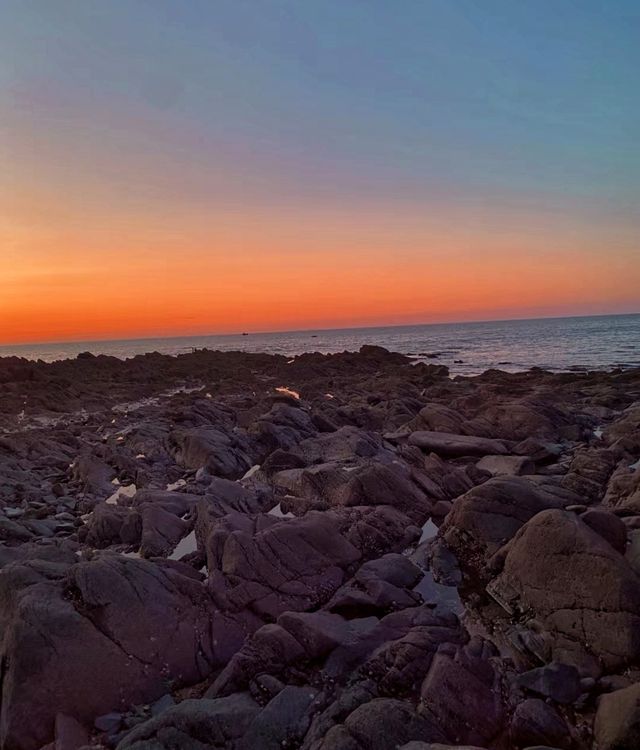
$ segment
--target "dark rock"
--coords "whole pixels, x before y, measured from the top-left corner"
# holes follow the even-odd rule
[[[281,750],[281,748],[298,745],[306,732],[311,718],[307,712],[317,694],[311,687],[298,687],[289,685],[285,687],[273,698],[253,721],[247,730],[239,744],[239,749],[252,750],[257,747],[263,750]]]
[[[617,462],[616,458],[612,451],[602,448],[582,448],[574,455],[566,475],[562,480],[562,486],[574,492],[588,502],[593,503],[603,499],[609,478]]]
[[[113,712],[97,717],[94,721],[95,728],[102,732],[109,733],[113,733],[119,729],[123,721],[123,715],[120,713]]]
[[[137,726],[118,744],[117,750],[148,750],[151,746],[157,750],[173,750],[177,748],[193,748],[197,750],[213,747],[227,747],[234,741],[243,737],[260,711],[259,707],[248,694],[238,694],[229,697],[212,700],[186,700],[144,723]]]
[[[36,748],[52,739],[55,714],[69,714],[83,722],[93,722],[93,718],[165,695],[167,678],[184,685],[202,680],[217,666],[224,665],[241,644],[254,621],[246,616],[234,619],[217,611],[203,584],[160,565],[110,554],[94,561],[66,567],[57,563],[29,563],[7,566],[0,573],[1,622],[4,634],[1,657],[5,665],[1,723],[3,745],[20,750]]]
[[[353,612],[360,616],[370,613],[419,604],[419,597],[409,591],[423,575],[420,569],[404,555],[391,553],[378,559],[365,563],[357,572],[353,579],[340,588],[326,606],[330,611],[346,614]]]
[[[448,740],[458,743],[487,744],[500,733],[504,722],[504,711],[500,698],[499,677],[488,659],[494,654],[488,645],[477,640],[465,647],[455,650],[453,656],[443,652],[436,655],[421,688],[421,712],[443,731]]]
[[[264,461],[261,468],[268,477],[281,471],[285,471],[291,469],[301,468],[305,466],[305,461],[299,456],[293,452],[280,449],[275,449]]]
[[[526,747],[532,745],[545,745],[557,748],[567,748],[572,746],[572,739],[569,729],[565,721],[555,709],[539,699],[528,699],[518,705],[513,714],[510,726],[510,735],[511,741],[515,747]]]
[[[578,670],[572,665],[556,663],[551,664],[525,672],[517,676],[516,684],[520,687],[559,703],[573,703],[583,691]]]
[[[502,455],[507,453],[507,448],[504,442],[495,439],[430,431],[416,431],[409,436],[409,444],[430,452],[432,451],[443,457],[470,456],[492,454]]]
[[[343,724],[332,727],[318,744],[313,746],[313,750],[395,750],[400,745],[413,739],[444,740],[442,733],[427,718],[419,716],[410,705],[402,701],[388,698],[376,698],[358,707],[345,719]]]
[[[152,716],[156,716],[175,705],[175,701],[172,695],[166,694],[151,704],[150,710]]]
[[[177,430],[171,433],[170,439],[176,462],[181,466],[188,468],[197,469],[204,467],[213,475],[231,479],[241,478],[254,462],[250,457],[250,446],[248,440],[241,437],[237,432],[229,433],[213,427],[199,427],[186,430]]]
[[[510,477],[494,478],[471,490],[458,499],[442,525],[440,532],[458,559],[478,572],[498,549],[512,538],[529,519],[545,509],[561,507],[567,500],[564,492],[553,485],[536,484],[524,478]]]
[[[527,457],[514,455],[500,455],[496,456],[488,455],[482,458],[477,464],[478,468],[489,473],[493,476],[515,476],[535,473],[533,464]]]
[[[627,544],[627,530],[625,524],[616,516],[612,513],[598,509],[590,509],[581,515],[581,520],[607,541],[617,551],[624,556]]]
[[[346,578],[345,569],[361,557],[361,553],[340,532],[338,525],[327,514],[312,512],[303,517],[281,521],[269,517],[264,526],[226,531],[221,527],[209,535],[207,545],[208,567],[210,571],[218,568],[225,578],[229,586],[227,594],[231,606],[248,607],[262,618],[274,618],[286,610],[306,611],[329,599]]]
[[[613,692],[630,686],[633,682],[629,677],[622,675],[604,675],[597,680],[597,685],[600,692]]]
[[[229,661],[207,691],[204,697],[211,698],[228,695],[247,688],[251,680],[257,675],[271,674],[272,676],[282,671],[289,665],[304,657],[306,653],[305,648],[286,630],[278,624],[267,624],[257,630],[251,639],[247,640],[233,657]]]
[[[315,659],[330,652],[338,646],[353,645],[365,633],[369,632],[378,622],[375,617],[356,620],[346,620],[341,616],[327,612],[292,613],[287,612],[280,616],[278,623],[302,645],[307,656],[311,659]]]

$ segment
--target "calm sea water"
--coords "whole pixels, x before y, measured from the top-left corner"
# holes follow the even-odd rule
[[[640,314],[584,317],[367,328],[208,336],[12,346],[0,347],[0,356],[16,355],[30,359],[50,361],[74,357],[85,351],[125,358],[152,351],[169,354],[189,352],[194,348],[277,353],[289,356],[310,351],[330,353],[357,349],[364,344],[378,344],[391,350],[413,355],[417,360],[446,364],[454,374],[477,374],[490,368],[517,371],[536,366],[552,370],[628,368],[640,366]]]

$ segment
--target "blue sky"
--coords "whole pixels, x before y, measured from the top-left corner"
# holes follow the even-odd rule
[[[65,229],[131,221],[130,214],[163,220],[172,212],[205,231],[207,212],[297,214],[320,212],[351,214],[353,223],[367,216],[445,217],[488,232],[552,233],[558,223],[588,255],[613,253],[627,277],[637,246],[640,186],[640,96],[640,6],[639,2],[462,0],[340,0],[187,0],[5,0],[0,6],[0,140],[6,168],[1,190],[17,205],[10,209],[9,224],[25,229],[36,202],[59,230],[63,215],[69,217]],[[26,241],[15,252],[34,258],[47,252]],[[418,242],[413,251],[428,259]]]

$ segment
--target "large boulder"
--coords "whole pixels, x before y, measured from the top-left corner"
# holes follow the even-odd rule
[[[280,520],[272,516],[260,522],[260,517],[248,527],[225,530],[219,526],[218,531],[209,535],[207,553],[209,571],[219,570],[227,584],[229,602],[238,609],[248,607],[264,619],[273,619],[286,610],[304,611],[324,603],[346,579],[346,568],[361,558],[361,552],[346,539],[333,519],[321,512],[311,512],[300,518]]]
[[[497,400],[488,393],[476,417],[482,419],[482,425],[489,425],[489,434],[509,440],[521,440],[531,437],[555,440],[562,438],[577,439],[579,430],[574,423],[575,418],[559,405],[553,403],[557,394],[550,392],[545,393],[539,392],[519,398],[506,398]]]
[[[602,696],[599,702],[594,725],[595,746],[597,750],[636,750],[640,745],[640,683],[636,683],[628,687]]]
[[[568,726],[560,714],[551,706],[540,699],[527,699],[518,705],[513,713],[510,728],[510,739],[515,747],[529,747],[535,745],[541,745],[556,748],[568,748],[572,746],[572,738]]]
[[[487,745],[501,733],[504,724],[505,714],[501,699],[500,679],[491,662],[496,653],[489,643],[476,639],[465,646],[439,652],[434,658],[428,673],[422,684],[420,713],[428,718],[441,729],[449,741],[457,743]]]
[[[628,458],[620,462],[611,476],[608,483],[603,503],[608,506],[628,514],[640,514],[640,469],[636,465],[637,458],[633,462]]]
[[[555,647],[571,651],[592,653],[609,669],[615,669],[640,658],[640,580],[622,556],[606,541],[573,514],[557,510],[546,510],[535,516],[520,530],[507,549],[502,572],[488,587],[494,597],[510,612],[530,613],[540,621],[553,638]]]
[[[307,464],[324,463],[335,461],[342,461],[352,463],[359,460],[374,458],[389,462],[393,460],[393,454],[383,446],[383,440],[378,434],[362,430],[353,426],[344,426],[334,432],[322,434],[316,437],[304,439],[294,450]]]
[[[563,477],[562,484],[565,488],[569,489],[582,497],[582,502],[594,503],[602,500],[606,492],[608,480],[616,465],[617,458],[614,452],[605,448],[584,447],[578,450],[571,461],[567,474]]]
[[[534,473],[534,468],[533,464],[526,456],[512,455],[487,455],[480,460],[477,464],[477,468],[487,472],[493,476],[516,476],[526,474]]]
[[[359,706],[348,715],[343,723],[333,726],[318,743],[310,746],[310,750],[395,750],[398,746],[411,740],[444,740],[444,735],[427,717],[419,716],[409,703],[391,698],[376,698]]]
[[[601,509],[590,509],[581,515],[581,520],[607,541],[608,541],[615,550],[624,555],[627,548],[627,530],[625,525],[621,519],[612,513]]]
[[[70,566],[37,562],[9,566],[0,573],[0,622],[3,634],[1,659],[4,666],[0,734],[1,746],[17,750],[33,750],[53,739],[55,716],[60,712],[90,724],[96,716],[151,700],[166,693],[167,679],[178,685],[200,681],[216,667],[225,664],[254,626],[251,618],[233,618],[218,612],[204,585],[172,568],[106,553],[97,560]]]
[[[177,748],[189,748],[193,750],[207,750],[211,748],[228,748],[245,735],[260,712],[258,704],[247,694],[238,694],[228,697],[216,699],[186,700],[144,723],[137,726],[118,744],[117,750],[173,750]]]
[[[546,485],[532,482],[525,478],[515,477],[496,477],[472,489],[459,498],[445,520],[440,531],[449,546],[466,565],[475,570],[481,569],[495,552],[514,536],[527,521],[541,511],[551,508],[563,507],[567,502],[576,499],[570,494],[553,485]]]
[[[251,447],[248,439],[236,431],[227,431],[214,427],[196,427],[187,429],[178,429],[170,434],[170,444],[174,458],[179,465],[186,468],[197,469],[204,467],[213,475],[231,479],[241,478],[254,462],[251,457]]]
[[[345,614],[353,612],[357,614],[386,612],[391,609],[418,604],[420,599],[419,595],[411,590],[422,577],[423,572],[405,556],[397,553],[391,553],[380,558],[367,562],[359,569],[354,577],[340,588],[326,606],[328,610]]]
[[[308,727],[310,720],[309,709],[318,692],[309,687],[301,687],[288,685],[273,698],[253,721],[239,743],[239,750],[254,750],[258,747],[262,750],[282,750],[283,747],[298,746]]]

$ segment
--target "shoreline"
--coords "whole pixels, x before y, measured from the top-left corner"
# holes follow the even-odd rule
[[[262,352],[226,351],[202,349],[192,352],[176,354],[145,353],[126,359],[83,352],[72,358],[50,362],[13,357],[0,357],[0,415],[19,414],[24,409],[27,414],[37,415],[39,409],[49,414],[64,411],[78,411],[89,406],[94,411],[147,397],[155,397],[174,387],[200,387],[207,390],[207,380],[218,378],[226,388],[232,387],[237,367],[241,369],[245,383],[255,385],[256,378],[250,374],[250,369],[261,368],[263,376],[276,388],[282,379],[301,384],[309,377],[310,368],[325,363],[337,372],[348,371],[359,352],[353,351],[325,354],[310,352],[292,356]],[[577,366],[567,370],[555,370],[536,367],[515,371],[490,368],[481,373],[469,375],[453,373],[435,357],[417,358],[371,345],[365,345],[360,351],[384,352],[397,367],[409,366],[417,372],[445,377],[453,381],[496,377],[517,380],[538,375],[564,382],[574,378],[615,377],[640,371],[640,367],[617,367],[605,369],[585,369]],[[365,373],[375,369],[375,357],[370,358]],[[57,390],[55,398],[51,398],[51,389]]]
[[[0,358],[0,615],[5,635],[0,652],[5,687],[0,715],[3,746],[33,750],[72,735],[88,747],[138,750],[150,742],[162,749],[167,735],[186,745],[207,733],[216,746],[240,750],[289,742],[306,750],[379,746],[387,750],[412,742],[458,744],[505,750],[543,744],[568,750],[583,750],[621,728],[612,702],[640,691],[640,549],[640,369],[594,373],[491,370],[477,376],[454,376],[436,361],[414,364],[407,356],[366,345],[358,352],[296,356],[203,351],[180,355],[146,354],[127,360],[89,354],[52,364]]]
[[[0,356],[17,355],[29,360],[62,361],[88,351],[96,355],[114,356],[123,360],[155,351],[167,355],[185,354],[197,349],[279,354],[288,358],[315,351],[324,354],[359,350],[362,345],[377,345],[414,357],[417,361],[432,362],[446,365],[453,374],[476,375],[493,368],[515,372],[537,367],[557,372],[585,369],[607,370],[617,367],[629,368],[640,366],[640,315],[608,316],[522,320],[507,322],[487,322],[361,329],[340,329],[333,331],[275,333],[126,341],[81,342],[24,347],[15,349],[0,347]]]

